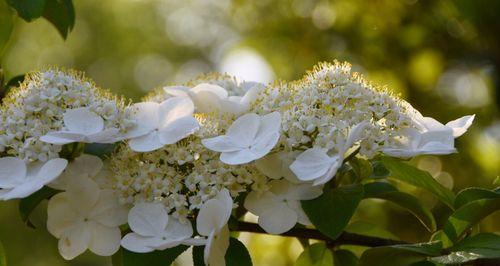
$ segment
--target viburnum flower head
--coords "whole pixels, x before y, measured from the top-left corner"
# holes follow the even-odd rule
[[[350,129],[346,140],[345,141],[341,139],[337,142],[336,152],[332,155],[329,154],[327,149],[313,147],[298,155],[294,162],[289,167],[299,180],[306,182],[312,181],[314,186],[324,184],[333,178],[337,172],[337,171],[342,165],[346,151],[356,142],[360,140],[363,136],[363,131],[368,127],[370,123],[365,121],[354,126]]]
[[[294,227],[297,222],[306,225],[310,225],[311,223],[304,212],[299,201],[314,199],[322,194],[322,187],[304,183],[302,184],[294,184],[286,180],[274,180],[269,183],[270,189],[262,194],[255,191],[250,192],[246,198],[243,206],[249,211],[258,216],[258,223],[265,231],[271,234],[281,234],[288,231]]]
[[[463,135],[472,124],[475,117],[475,115],[464,116],[458,119],[449,122],[445,125],[430,117],[423,117],[418,111],[414,110],[412,118],[417,128],[411,128],[407,130],[407,134],[403,136],[397,146],[385,148],[383,152],[388,155],[403,158],[409,158],[414,156],[427,154],[440,155],[450,154],[456,152],[454,145],[454,139]]]
[[[270,152],[277,143],[280,137],[281,116],[279,112],[275,112],[261,116],[253,113],[243,115],[233,122],[224,135],[202,140],[203,145],[207,148],[214,151],[221,152],[220,159],[224,163],[232,165],[244,164],[261,158]]]
[[[216,197],[205,202],[201,208],[196,219],[196,227],[199,234],[203,236],[207,237],[206,244],[204,250],[204,259],[205,265],[212,266],[225,266],[225,261],[224,257],[229,245],[229,230],[227,226],[233,206],[233,201],[228,190],[224,188],[218,193]]]
[[[160,203],[139,203],[132,208],[128,215],[128,224],[133,232],[128,234],[122,239],[121,244],[123,247],[133,252],[142,253],[150,252],[154,250],[162,250],[183,244],[190,245],[196,244],[200,245],[205,243],[199,239],[191,239],[193,232],[192,226],[189,221],[182,223],[173,217],[169,216],[164,206]]]
[[[115,142],[120,138],[118,137],[119,129],[117,128],[111,128],[105,129],[104,125],[104,121],[102,117],[84,107],[73,109],[67,110],[64,114],[63,119],[66,130],[50,132],[40,138],[44,142],[53,144],[62,145],[74,142],[93,143],[111,143]]]
[[[239,115],[245,112],[249,109],[250,105],[257,97],[258,93],[262,87],[255,84],[249,88],[243,96],[230,96],[227,90],[220,86],[206,83],[201,83],[192,88],[184,86],[173,86],[165,87],[164,91],[168,94],[175,96],[182,96],[191,98],[195,105],[197,112],[203,113],[207,113],[215,111],[220,111],[224,113],[230,113]]]
[[[121,237],[119,226],[127,222],[127,208],[119,203],[114,191],[109,189],[101,190],[96,182],[89,178],[81,177],[76,177],[68,179],[67,186],[67,190],[54,196],[49,200],[48,207],[48,215],[47,228],[50,233],[59,239],[58,246],[60,254],[66,259],[70,260],[81,254],[88,248],[94,253],[101,256],[111,256],[119,249]]]
[[[26,164],[23,160],[15,157],[4,157],[0,159],[0,199],[6,200],[26,197],[39,190],[45,185],[51,182],[61,174],[67,165],[67,160],[58,158],[50,160],[44,163],[39,161]]]
[[[199,127],[198,121],[193,117],[194,109],[194,104],[189,98],[180,96],[170,98],[160,103],[152,102],[143,102],[135,104],[131,107],[133,117],[138,125],[124,136],[129,139],[129,145],[132,150],[139,152],[147,152],[156,150],[166,145],[172,144],[194,133]]]

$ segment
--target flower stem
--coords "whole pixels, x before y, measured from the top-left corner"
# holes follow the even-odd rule
[[[367,236],[356,234],[344,232],[336,239],[334,240],[323,234],[317,230],[313,229],[305,228],[294,228],[280,235],[281,236],[294,237],[306,239],[312,239],[325,241],[329,246],[348,245],[356,245],[360,246],[373,247],[393,245],[404,244],[408,244],[407,242],[395,240],[376,237]],[[239,221],[231,230],[235,231],[256,233],[267,234],[258,224],[246,222]]]

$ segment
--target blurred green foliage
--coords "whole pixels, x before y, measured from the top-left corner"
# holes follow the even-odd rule
[[[491,188],[499,185],[500,161],[500,88],[499,84],[500,60],[500,16],[500,0],[443,0],[439,1],[415,0],[377,0],[373,1],[351,0],[259,0],[251,1],[233,0],[143,0],[75,0],[76,25],[65,41],[47,20],[37,20],[29,24],[14,16],[14,10],[9,9],[4,0],[0,0],[0,62],[7,79],[49,65],[79,69],[84,71],[100,85],[136,100],[155,87],[171,83],[184,82],[203,72],[215,70],[230,71],[242,77],[264,81],[275,79],[293,80],[300,77],[318,61],[346,60],[371,80],[399,93],[424,114],[445,122],[467,114],[475,113],[477,118],[469,132],[457,140],[458,154],[437,157],[423,156],[412,160],[418,167],[429,172],[442,185],[455,191],[472,186]],[[0,203],[0,239],[4,245],[10,265],[110,265],[110,260],[88,254],[70,262],[65,262],[57,253],[57,242],[45,229],[45,214],[42,207],[31,218],[37,229],[26,228],[17,213],[17,202]],[[369,221],[407,241],[426,241],[431,235],[414,217],[395,205],[381,200],[363,200],[353,220]],[[302,249],[295,239],[241,234],[240,238],[248,245],[255,265],[292,265]],[[401,184],[401,189],[419,197],[434,214],[438,225],[442,225],[450,211],[429,194]],[[499,213],[484,220],[476,231],[500,232]]]

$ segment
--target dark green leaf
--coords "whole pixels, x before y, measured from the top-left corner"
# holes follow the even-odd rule
[[[311,245],[304,250],[299,256],[295,264],[297,266],[333,266],[334,262],[332,252],[328,249],[324,243],[316,243]]]
[[[75,14],[73,5],[72,0],[45,0],[47,1],[45,9],[42,16],[52,23],[57,29],[64,39],[66,39],[69,32],[73,29],[75,21]]]
[[[167,266],[171,265],[176,258],[186,250],[188,249],[188,246],[181,245],[161,251],[155,251],[148,253],[136,253],[123,249],[122,253],[123,253],[122,261],[124,266],[141,266],[145,265],[150,266]]]
[[[32,212],[43,200],[48,199],[61,191],[56,190],[46,186],[29,196],[20,200],[19,205],[19,210],[22,221],[30,227],[34,228],[34,225],[30,222],[29,217]]]
[[[383,238],[385,239],[400,240],[399,238],[390,232],[377,226],[373,224],[361,221],[357,221],[350,223],[345,229],[346,232],[356,234],[375,237]]]
[[[94,143],[90,143],[85,145],[84,149],[84,153],[94,155],[103,158],[112,154],[115,149],[116,145],[114,144],[106,144]]]
[[[349,185],[331,189],[326,189],[322,195],[314,200],[302,201],[302,206],[308,217],[316,228],[324,234],[335,240],[342,232],[347,225],[350,219],[354,213],[359,203],[363,197],[363,185]]]
[[[357,266],[359,261],[355,254],[352,252],[348,250],[341,249],[335,251],[333,256],[334,258],[334,266]]]
[[[477,235],[466,238],[461,242],[450,249],[451,253],[447,255],[432,258],[431,260],[438,263],[447,264],[459,264],[468,262],[479,259],[495,259],[500,258],[500,236],[495,234],[487,233],[482,233]]]
[[[32,21],[34,19],[39,18],[42,14],[43,13],[46,2],[46,0],[7,0],[8,4],[16,10],[19,16],[28,22]]]
[[[23,82],[25,77],[25,76],[23,73],[22,75],[18,75],[12,78],[6,83],[6,87],[15,87],[19,86],[19,84]]]
[[[435,242],[415,244],[389,246],[377,247],[366,250],[361,256],[359,266],[392,266],[396,265],[400,266],[404,266],[424,260],[430,256],[439,256],[442,248],[441,242],[435,240]]]
[[[238,239],[231,237],[230,240],[228,249],[225,255],[226,266],[252,266],[252,261],[249,253],[244,244],[239,241]]]
[[[363,179],[368,177],[372,174],[373,170],[372,166],[368,160],[362,159],[356,157],[354,157],[349,160],[349,163],[353,169],[359,179]]]
[[[498,198],[500,197],[500,193],[495,191],[489,190],[482,188],[468,188],[459,192],[456,197],[454,205],[456,209],[457,209],[470,202],[473,201],[481,199],[487,199]]]
[[[120,247],[120,248],[116,253],[111,256],[111,262],[112,266],[123,266],[123,248]]]
[[[205,266],[204,259],[204,246],[193,246],[192,259],[193,257],[193,265],[196,266]]]
[[[446,235],[451,241],[455,242],[470,228],[492,213],[500,209],[500,197],[495,199],[484,199],[473,201],[464,205],[458,209],[450,216],[443,229],[443,230]]]
[[[453,209],[453,205],[455,198],[453,192],[443,186],[439,183],[427,172],[423,171],[400,160],[394,158],[386,157],[382,157],[382,162],[385,166],[391,173],[390,177],[413,185],[427,190],[432,193],[446,205]]]
[[[370,177],[373,178],[384,178],[388,176],[389,176],[390,173],[388,169],[379,161],[373,161],[372,164],[373,171]]]
[[[389,201],[398,205],[406,209],[416,217],[430,232],[434,232],[436,229],[436,223],[434,217],[431,212],[427,208],[422,205],[418,199],[411,195],[403,192],[397,191],[397,189],[391,185],[387,183],[381,182],[374,182],[372,183],[368,183],[364,185],[365,194],[365,198],[372,198],[383,199]]]

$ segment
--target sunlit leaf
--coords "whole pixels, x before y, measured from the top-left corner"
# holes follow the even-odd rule
[[[366,250],[362,255],[360,259],[359,266],[395,266],[393,265],[403,266],[424,260],[428,257],[439,256],[442,248],[441,242],[435,240],[435,242],[415,244],[400,245],[377,247]]]
[[[186,250],[188,249],[188,246],[181,245],[161,251],[155,251],[148,253],[136,253],[123,249],[122,254],[122,260],[123,266],[141,266],[145,265],[152,266],[166,266],[171,265],[176,258]]]
[[[311,245],[304,250],[299,256],[295,264],[297,266],[334,266],[334,261],[332,253],[326,246],[324,243],[316,243]]]
[[[29,196],[20,200],[19,205],[19,210],[22,221],[30,227],[34,228],[34,226],[29,219],[29,217],[32,212],[43,200],[48,199],[61,191],[56,190],[46,186]]]
[[[364,184],[365,198],[372,198],[383,199],[389,201],[402,207],[406,209],[416,217],[430,232],[434,232],[436,229],[436,223],[434,217],[431,212],[427,208],[422,205],[418,199],[411,195],[403,192],[398,191],[395,187],[387,183],[381,182],[375,182],[371,183]]]
[[[455,202],[454,204],[456,209],[457,209],[470,202],[475,200],[484,199],[489,199],[498,198],[500,197],[500,193],[495,191],[489,190],[482,188],[466,188],[458,193],[456,197]]]
[[[495,234],[487,233],[482,233],[477,235],[466,238],[461,242],[451,248],[450,249],[451,253],[447,255],[432,258],[431,260],[435,262],[448,265],[450,264],[454,265],[468,262],[479,259],[495,259],[500,258],[500,236]]]
[[[382,162],[389,171],[391,172],[390,177],[413,185],[417,187],[422,188],[434,194],[442,202],[451,208],[453,208],[455,197],[454,193],[443,186],[438,182],[427,172],[423,171],[400,160],[394,158],[386,157],[382,157]]]
[[[315,199],[306,201],[302,201],[302,206],[308,217],[316,228],[324,234],[335,240],[342,232],[347,225],[350,219],[354,213],[359,203],[363,197],[363,185],[351,185],[349,186],[344,186],[332,189],[325,189],[324,193],[319,197]]]
[[[1,61],[2,53],[9,39],[12,32],[13,26],[13,15],[10,8],[5,1],[0,1],[0,63]],[[0,84],[0,88],[1,86],[3,84]]]
[[[375,237],[383,238],[385,239],[400,240],[397,236],[386,230],[374,224],[361,221],[357,221],[350,223],[345,229],[346,232],[356,234]]]
[[[0,266],[7,266],[7,262],[6,255],[2,242],[0,242]]]

